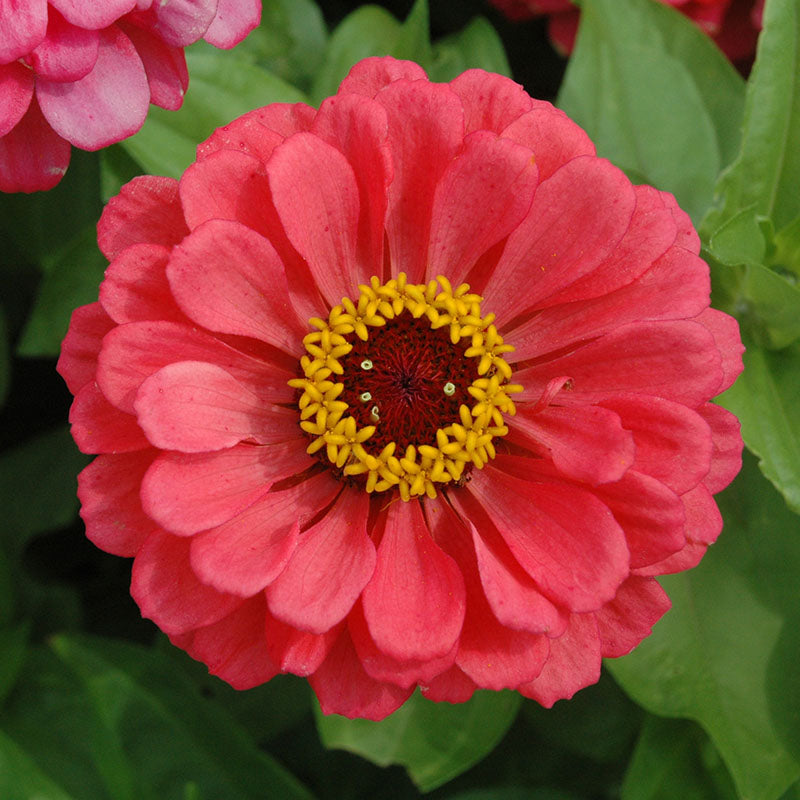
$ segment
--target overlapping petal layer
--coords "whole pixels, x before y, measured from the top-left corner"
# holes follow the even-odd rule
[[[741,443],[735,418],[710,402],[741,370],[741,344],[733,320],[709,308],[709,281],[696,236],[670,195],[636,186],[595,153],[585,134],[552,106],[532,100],[510,80],[473,70],[449,84],[431,84],[416,65],[387,58],[362,61],[318,112],[305,106],[269,106],[236,120],[210,137],[180,182],[139,177],[110,202],[99,224],[99,243],[111,262],[97,303],[75,311],[58,366],[75,398],[71,419],[81,449],[101,454],[79,477],[87,535],[106,551],[135,558],[132,591],[143,612],[210,670],[241,689],[287,671],[308,677],[325,711],[377,719],[394,711],[417,685],[432,700],[465,701],[476,688],[515,689],[548,706],[598,678],[601,658],[621,656],[639,643],[669,605],[653,576],[694,566],[719,533],[721,522],[713,497],[739,469]],[[347,466],[362,441],[324,421],[341,404],[334,380],[351,381],[352,369],[326,354],[359,329],[391,357],[392,335],[414,365],[432,355],[449,366],[467,358],[469,343],[488,359],[482,375],[498,374],[485,340],[490,328],[516,351],[502,351],[520,389],[493,429],[492,451],[419,497],[370,484]],[[442,288],[466,280],[483,295],[482,317],[461,316],[468,342],[448,355],[460,336],[425,339],[450,302],[453,315],[467,290],[412,318],[394,288],[402,272],[419,297],[415,284],[437,277]],[[371,277],[388,298],[379,312],[359,306],[333,332],[326,321],[343,297],[356,299]],[[321,369],[327,376],[302,395],[293,388],[301,375]],[[332,455],[309,444],[320,425]],[[368,456],[391,477],[391,454]],[[375,364],[362,354],[360,370],[372,371]],[[402,469],[420,469],[407,452]],[[331,396],[315,408],[313,391]],[[459,391],[455,374],[444,394]]]

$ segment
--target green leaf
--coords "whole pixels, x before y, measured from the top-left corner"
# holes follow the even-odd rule
[[[0,628],[0,705],[15,683],[23,666],[28,645],[29,627],[26,623],[15,627]]]
[[[194,161],[196,147],[218,128],[247,112],[274,102],[303,102],[307,99],[301,91],[245,59],[209,46],[202,42],[187,48],[186,54],[190,77],[190,85],[180,110],[173,112],[158,108],[151,108],[144,126],[137,134],[121,143],[130,156],[150,173],[178,177]]]
[[[759,459],[759,466],[764,474],[784,496],[789,506],[800,513],[800,410],[797,405],[800,394],[800,344],[776,352],[768,351],[745,339],[744,370],[734,385],[718,398],[718,402],[737,416],[741,421],[743,437],[748,447]]]
[[[756,60],[748,82],[745,108],[741,151],[735,162],[721,176],[715,191],[716,205],[703,222],[703,230],[706,234],[715,230],[741,210],[753,207],[757,214],[773,219],[775,229],[781,229],[800,214],[800,146],[800,5],[794,0],[768,0],[764,13],[764,27],[759,40]]]
[[[710,205],[715,182],[723,160],[735,151],[743,92],[742,81],[712,43],[678,12],[648,0],[584,0],[578,40],[557,103],[590,134],[600,154],[637,177],[675,194],[681,206],[697,220]]]
[[[777,232],[774,238],[775,251],[771,259],[771,264],[777,269],[790,272],[794,276],[800,278],[800,215],[796,219]]]
[[[88,462],[89,458],[78,451],[65,426],[36,436],[17,447],[0,455],[0,503],[3,509],[3,525],[0,529],[0,540],[7,544],[7,551],[10,557],[16,557],[30,537],[70,524],[75,518],[78,506],[76,495],[76,475]]]
[[[8,800],[76,800],[76,797],[67,793],[42,772],[30,755],[18,746],[18,745],[0,729],[0,796]]]
[[[800,777],[800,674],[796,667],[800,638],[800,605],[797,601],[797,576],[800,571],[800,542],[797,519],[759,473],[748,454],[741,476],[717,498],[726,523],[722,535],[695,570],[661,579],[674,607],[655,627],[652,635],[627,657],[609,661],[607,665],[624,689],[645,708],[657,715],[694,718],[707,731],[730,771],[740,796],[755,800],[774,800]]]
[[[401,26],[392,50],[391,55],[398,59],[413,60],[427,69],[431,61],[431,50],[428,0],[415,0],[414,4],[405,21]]]
[[[96,638],[59,636],[51,639],[52,652],[39,652],[10,698],[4,715],[5,726],[10,735],[35,758],[47,775],[79,798],[108,798],[112,800],[169,800],[190,797],[260,800],[264,796],[306,800],[311,796],[297,780],[257,747],[226,713],[224,708],[204,699],[191,683],[176,673],[172,662],[140,646]]]
[[[736,800],[736,793],[730,777],[713,746],[698,726],[690,722],[649,717],[646,721],[624,779],[621,796],[623,800],[672,800],[677,797],[683,800]]]
[[[120,144],[116,144],[101,150],[101,189],[104,202],[118,194],[122,186],[137,176],[144,173],[142,166],[130,156]]]
[[[77,307],[97,300],[98,288],[108,263],[97,246],[96,222],[80,232],[65,249],[44,262],[45,271],[38,288],[36,299],[17,346],[18,355],[29,357],[54,356],[59,355],[61,342],[66,334],[72,312]]]
[[[463,772],[486,756],[502,738],[515,719],[520,703],[520,696],[513,692],[492,692],[480,691],[464,704],[432,703],[416,692],[397,712],[379,722],[358,719],[350,720],[336,715],[326,716],[317,711],[317,725],[324,746],[355,752],[380,766],[402,764],[421,791],[427,792],[445,783]]]
[[[491,24],[484,17],[476,17],[462,30],[436,42],[433,49],[433,61],[429,74],[431,80],[444,82],[452,80],[467,69],[477,68],[511,77],[511,71],[501,38]]]

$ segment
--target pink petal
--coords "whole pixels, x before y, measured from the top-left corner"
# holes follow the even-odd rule
[[[323,634],[318,635],[296,630],[275,618],[267,611],[265,628],[267,647],[271,658],[278,666],[281,672],[287,672],[305,677],[316,671],[328,656],[341,634],[342,626],[338,626]]]
[[[594,156],[596,151],[593,144],[585,132],[563,112],[546,102],[533,100],[531,110],[513,120],[509,120],[507,127],[498,131],[505,138],[509,138],[533,150],[541,181],[546,180],[558,169],[572,159],[583,155]]]
[[[202,361],[212,363],[224,369],[264,400],[271,402],[290,402],[293,394],[286,382],[293,376],[281,368],[279,364],[270,364],[246,355],[204,332],[180,323],[164,321],[144,321],[118,326],[105,337],[98,361],[97,380],[104,394],[111,403],[127,413],[135,413],[134,401],[139,387],[145,379],[168,364],[183,361]]]
[[[199,581],[189,566],[190,540],[157,530],[145,540],[137,554],[132,568],[131,595],[139,606],[143,616],[152,620],[167,634],[178,634],[215,623],[242,605],[242,599],[236,596],[223,594]]]
[[[282,491],[269,492],[228,522],[193,537],[191,549],[191,565],[196,575],[205,583],[221,591],[248,597],[268,586],[284,569],[296,546],[300,528],[326,507],[341,489],[340,483],[325,472]]]
[[[478,130],[486,130],[499,134],[513,122],[531,109],[533,102],[523,87],[506,77],[479,69],[469,69],[450,82],[449,87],[460,97],[465,113],[465,134]]]
[[[336,305],[344,296],[351,297],[359,283],[369,283],[370,269],[356,263],[356,253],[359,213],[358,185],[352,168],[341,152],[310,133],[298,133],[276,148],[267,166],[273,200],[289,240],[308,263],[315,281],[329,304]]]
[[[555,375],[570,375],[572,382],[568,389],[559,395],[559,402],[568,403],[601,402],[611,395],[632,392],[661,397],[691,406],[697,406],[715,394],[721,380],[720,356],[708,331],[694,321],[636,322],[624,326],[591,342],[567,355],[516,371],[514,379],[525,387],[525,391],[518,396],[520,400],[537,400],[550,378]]]
[[[670,607],[669,598],[655,579],[631,576],[622,584],[615,598],[595,614],[599,632],[603,657],[619,657],[628,653],[651,633],[652,627]]]
[[[227,522],[268,492],[275,482],[302,472],[314,463],[299,442],[265,446],[239,445],[226,451],[197,454],[162,453],[145,476],[142,485],[142,502],[146,513],[171,532],[184,536],[212,528]]]
[[[377,553],[377,561],[373,575],[362,594],[364,614],[372,637],[380,650],[391,657],[401,660],[427,660],[448,654],[458,636],[464,619],[465,605],[463,578],[456,562],[442,551],[432,539],[418,501],[392,504],[387,511],[385,529]]]
[[[15,61],[8,64],[0,64],[0,137],[4,137],[8,133],[17,125],[24,116],[30,105],[34,90],[34,74],[21,62]]]
[[[713,447],[710,470],[704,479],[705,486],[714,495],[728,485],[741,469],[743,444],[740,433],[740,423],[734,415],[719,406],[708,402],[699,408],[697,412],[711,428]]]
[[[166,3],[159,0],[155,0],[148,13],[154,32],[169,45],[177,47],[184,47],[195,42],[202,37],[211,24],[217,12],[218,0],[170,0]]]
[[[178,182],[168,177],[138,176],[122,187],[119,194],[109,200],[98,223],[98,243],[101,250],[110,261],[129,245],[140,243],[151,243],[170,247],[180,242],[188,232],[178,196]]]
[[[387,86],[375,98],[386,107],[395,178],[389,188],[389,203],[386,229],[392,273],[407,272],[409,282],[421,282],[426,274],[427,253],[420,243],[429,241],[435,188],[462,145],[464,133],[463,109],[458,97],[449,87],[422,81],[399,80]]]
[[[59,136],[50,126],[42,114],[38,102],[34,99],[29,105],[24,115],[11,131],[0,139],[0,192],[31,192],[48,190],[58,184],[69,166],[71,150],[69,142]]]
[[[573,611],[594,611],[612,598],[628,573],[628,551],[623,532],[607,507],[586,491],[572,486],[534,482],[513,477],[489,464],[484,470],[476,471],[466,489],[481,505],[523,568],[534,580],[541,591],[553,601]]]
[[[260,23],[262,7],[261,0],[218,0],[217,13],[203,37],[209,43],[219,48],[230,49],[241,41]]]
[[[320,521],[301,533],[298,543],[286,567],[268,588],[266,593],[270,610],[274,616],[297,628],[318,634],[325,632],[345,618],[373,574],[376,560],[375,549],[367,533],[368,497],[364,491],[346,489],[340,495],[336,503]]]
[[[88,3],[83,0],[49,0],[49,4],[59,11],[67,21],[78,27],[93,30],[105,28],[113,24],[116,20],[135,8],[137,0],[105,0]]]
[[[551,459],[558,470],[570,478],[595,485],[618,480],[633,463],[635,453],[634,438],[630,431],[624,429],[617,414],[595,406],[558,407],[552,406],[536,413],[529,407],[520,403],[517,415],[510,420],[509,441],[518,442]]]
[[[710,285],[707,265],[699,258],[680,248],[672,248],[655,262],[641,277],[609,294],[588,300],[571,302],[549,306],[512,331],[503,331],[503,335],[516,346],[514,358],[521,360],[562,349],[572,342],[584,341],[609,332],[624,324],[648,320],[692,318],[708,305]]]
[[[276,146],[295,133],[309,130],[317,113],[316,109],[302,103],[292,104],[274,103],[264,107],[248,112],[225,126],[218,129],[204,142],[199,145],[197,151],[198,161],[221,149],[235,150],[251,155],[266,164]]]
[[[90,73],[96,62],[99,50],[99,35],[97,31],[75,26],[68,22],[54,9],[49,8],[47,35],[30,55],[30,63],[39,80],[49,80],[63,82],[77,81]]]
[[[470,699],[478,687],[473,680],[466,675],[459,667],[454,666],[429,681],[426,685],[421,687],[423,696],[434,702],[463,703]]]
[[[722,358],[722,365],[723,377],[715,393],[720,393],[732,385],[743,369],[742,355],[745,349],[741,341],[738,323],[734,318],[716,309],[707,308],[694,319],[703,325],[712,333]]]
[[[69,418],[72,436],[81,451],[87,453],[114,453],[145,449],[151,447],[137,423],[136,418],[117,409],[106,400],[95,383],[90,381],[77,393],[70,409]]]
[[[147,536],[156,529],[157,525],[144,514],[139,497],[140,486],[143,477],[157,453],[153,450],[119,454],[100,455],[78,475],[78,497],[81,503],[80,515],[85,524],[87,537],[99,548],[115,555],[127,557],[135,556]]]
[[[170,110],[176,110],[181,107],[188,84],[189,77],[184,53],[182,47],[170,46],[150,30],[136,25],[121,22],[119,26],[135,47],[144,67],[150,92],[150,102],[160,107]]]
[[[426,683],[442,672],[453,666],[458,644],[454,643],[450,651],[443,656],[427,660],[397,660],[388,656],[379,649],[370,635],[361,605],[357,604],[348,618],[348,626],[352,640],[361,663],[368,675],[376,680],[393,684],[406,688]]]
[[[411,61],[398,60],[388,56],[383,58],[377,57],[366,58],[360,61],[352,68],[339,87],[338,94],[342,95],[350,93],[366,96],[372,98],[383,88],[394,81],[403,80],[411,81],[428,79],[425,71],[417,64]]]
[[[100,301],[108,314],[119,324],[138,321],[172,320],[178,322],[189,322],[185,316],[176,305],[171,293],[166,275],[166,267],[171,251],[162,245],[144,244],[135,244],[128,247],[115,257],[107,269],[99,291]]]
[[[299,437],[297,410],[266,403],[222,368],[205,362],[183,361],[167,365],[146,379],[138,389],[135,405],[138,421],[151,444],[162,449],[190,453],[225,449],[244,441],[267,445],[295,440]]]
[[[600,639],[596,621],[593,614],[573,614],[570,619],[570,626],[562,637],[551,641],[550,654],[539,676],[531,682],[519,687],[520,693],[535,700],[545,707],[550,708],[558,699],[569,699],[579,690],[589,685],[596,683],[600,676],[601,663]]]
[[[264,629],[265,607],[262,595],[258,595],[246,601],[232,612],[215,623],[172,638],[173,643],[183,648],[194,658],[205,663],[210,673],[226,681],[237,690],[245,690],[265,683],[278,673],[278,669],[270,658],[266,647]]]
[[[630,469],[623,478],[617,482],[597,487],[593,493],[609,508],[624,531],[630,554],[630,567],[635,568],[659,561],[680,550],[686,543],[685,525],[686,521],[683,504],[679,496],[657,480],[649,476]]]
[[[531,151],[510,141],[485,132],[476,132],[466,138],[461,152],[447,167],[435,190],[428,253],[428,279],[444,273],[455,284],[461,283],[480,255],[507,236],[518,226],[529,210],[538,181],[538,172],[533,162]]]
[[[213,331],[257,338],[291,354],[302,353],[302,339],[308,329],[297,319],[290,299],[286,275],[278,255],[266,239],[240,223],[226,220],[210,220],[194,230],[173,251],[167,271],[172,292],[179,306],[194,321]]]
[[[88,150],[97,150],[127,137],[138,131],[145,119],[150,99],[150,94],[142,63],[132,43],[115,25],[100,32],[98,56],[92,71],[79,80],[67,83],[41,80],[37,81],[37,95],[43,114],[56,132],[76,146]]]
[[[636,455],[634,469],[652,476],[669,487],[678,494],[682,494],[697,485],[708,472],[712,456],[712,440],[709,428],[700,415],[682,404],[650,396],[628,394],[608,398],[601,402],[620,416],[624,427],[632,432],[636,445]]]
[[[376,681],[368,676],[358,658],[348,633],[344,630],[322,665],[310,676],[309,681],[319,701],[324,714],[336,713],[349,718],[383,719],[402,705],[412,692],[411,688],[403,689],[395,685]]]
[[[569,162],[538,186],[529,214],[511,235],[489,283],[483,291],[485,307],[494,310],[501,326],[598,267],[618,244],[630,225],[635,203],[635,192],[623,173],[604,160],[588,157],[579,157]]]
[[[97,361],[104,336],[114,327],[114,323],[103,309],[99,302],[75,308],[72,314],[69,329],[62,343],[60,356],[56,368],[66,383],[71,393],[75,396],[81,388],[94,380],[97,367]]]
[[[723,520],[713,497],[707,488],[702,484],[681,496],[686,511],[686,539],[708,545],[715,542],[723,526]]]
[[[0,64],[7,64],[27,55],[39,44],[46,35],[48,8],[47,0],[4,0],[0,17]]]
[[[683,549],[660,562],[641,568],[632,570],[632,575],[648,577],[652,576],[677,573],[691,569],[698,565],[707,551],[708,545],[696,542],[687,541]]]
[[[393,172],[388,142],[388,125],[386,112],[379,103],[356,95],[343,95],[329,98],[322,103],[312,129],[314,134],[339,150],[353,168],[358,187],[360,214],[357,239],[357,261],[371,274],[380,275],[383,267],[384,226],[387,204],[387,191]]]

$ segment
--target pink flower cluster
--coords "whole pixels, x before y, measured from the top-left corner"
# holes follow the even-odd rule
[[[131,591],[141,610],[177,644],[238,689],[252,687],[283,671],[309,677],[325,712],[378,719],[398,708],[418,685],[431,700],[464,701],[478,688],[515,689],[548,706],[598,679],[602,658],[624,655],[646,636],[670,603],[654,576],[695,566],[723,526],[713,498],[739,471],[742,443],[736,418],[708,400],[732,384],[743,364],[736,320],[709,307],[709,274],[692,224],[671,195],[630,182],[565,114],[503,77],[472,69],[448,84],[431,83],[418,65],[386,58],[362,61],[320,107],[274,104],[245,115],[211,135],[180,180],[140,176],[109,202],[98,226],[99,245],[110,261],[97,302],[75,310],[58,366],[75,398],[70,416],[74,438],[84,452],[100,454],[78,477],[88,538],[105,551],[134,559]]]
[[[87,150],[97,150],[132,135],[142,126],[150,103],[172,110],[180,107],[189,80],[182,48],[202,38],[218,47],[231,48],[240,41],[260,22],[261,0],[12,0],[0,3],[0,192],[29,192],[50,189],[58,183],[68,167],[71,145]]]
[[[692,20],[705,32],[712,37],[732,62],[747,62],[753,55],[757,39],[762,23],[764,0],[659,0],[664,3],[675,7]],[[580,10],[569,0],[492,0],[490,1],[510,18],[520,20],[542,15],[548,15],[549,35],[554,44],[564,52],[569,53],[573,50],[579,19]]]

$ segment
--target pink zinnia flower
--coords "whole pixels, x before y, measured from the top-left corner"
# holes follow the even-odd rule
[[[762,23],[764,0],[658,0],[675,7],[692,20],[707,34],[712,38],[732,62],[745,62],[752,58]],[[559,49],[566,53],[571,53],[575,43],[580,11],[570,0],[489,0],[511,19],[522,20],[544,15],[549,16],[548,25],[550,38]]]
[[[261,0],[99,0],[13,0],[10,4],[3,1],[0,16],[0,192],[29,192],[50,189],[58,183],[68,167],[71,145],[87,150],[97,150],[132,135],[142,126],[150,103],[172,110],[180,108],[189,80],[182,48],[202,38],[218,47],[231,48],[240,41],[260,22]]]
[[[472,69],[448,84],[431,83],[418,65],[386,58],[361,61],[321,108],[276,104],[251,112],[212,135],[181,179],[138,177],[108,204],[99,224],[99,245],[110,261],[98,302],[75,310],[58,367],[76,397],[71,412],[74,437],[83,451],[101,454],[79,476],[79,494],[89,539],[108,552],[133,558],[132,594],[140,607],[173,641],[238,689],[255,686],[282,671],[308,677],[326,712],[379,719],[398,708],[418,684],[432,700],[465,701],[476,688],[512,688],[548,706],[598,679],[601,660],[633,649],[670,604],[653,575],[694,567],[722,528],[713,497],[739,470],[741,445],[736,418],[709,401],[740,373],[742,348],[735,320],[709,307],[709,277],[697,236],[671,195],[630,183],[564,114],[503,77]]]

